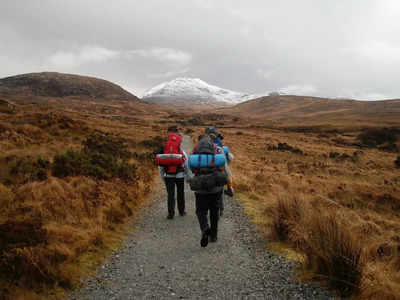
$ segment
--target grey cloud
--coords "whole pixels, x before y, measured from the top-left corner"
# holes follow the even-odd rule
[[[162,63],[169,64],[173,66],[184,66],[190,63],[192,59],[192,55],[183,51],[178,50],[169,48],[152,48],[150,49],[142,49],[130,51],[126,54],[136,56],[137,55],[143,58],[147,58],[154,59]]]
[[[120,54],[119,52],[101,47],[95,46],[85,46],[75,52],[58,51],[50,56],[48,59],[48,63],[50,66],[62,68],[70,68],[72,69],[80,66],[86,63],[103,63],[109,60],[117,58]]]
[[[117,59],[124,60],[130,60],[139,58],[143,59],[156,61],[160,63],[172,66],[186,66],[191,62],[192,56],[188,53],[179,50],[168,48],[160,48],[140,49],[124,51],[112,49],[108,49],[100,46],[84,46],[70,51],[60,50],[62,51],[57,51],[48,58],[47,63],[50,66],[64,68],[74,68],[89,63],[104,63],[108,61]]]
[[[181,76],[189,72],[189,69],[182,69],[180,70],[172,71],[168,71],[163,73],[159,73],[149,74],[146,76],[149,78],[160,79],[164,79],[173,77],[177,76]]]
[[[152,0],[142,1],[120,0],[113,1],[97,0],[78,1],[44,0],[38,1],[21,0],[0,2],[0,32],[2,39],[0,46],[0,77],[25,72],[49,70],[92,75],[115,81],[137,94],[163,81],[180,75],[198,77],[208,82],[222,87],[245,92],[258,93],[283,90],[333,97],[343,96],[356,97],[400,97],[400,88],[397,82],[400,60],[397,54],[400,49],[399,31],[400,3],[394,0],[379,1],[374,0],[322,1],[314,0],[284,1],[260,0],[247,1],[221,0],[217,1],[205,0]]]

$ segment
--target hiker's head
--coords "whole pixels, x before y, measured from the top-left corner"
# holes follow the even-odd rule
[[[177,126],[169,126],[167,130],[169,133],[178,133],[178,129]]]
[[[205,130],[205,134],[209,136],[213,139],[216,139],[217,138],[219,134],[217,128],[214,126],[210,126],[212,127],[207,127]]]

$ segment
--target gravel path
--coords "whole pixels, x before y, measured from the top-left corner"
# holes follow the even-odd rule
[[[295,264],[265,250],[253,227],[248,221],[239,203],[229,198],[225,198],[225,212],[220,221],[218,242],[209,244],[206,248],[200,248],[200,231],[194,208],[194,195],[186,184],[186,205],[187,215],[183,217],[177,216],[172,220],[167,220],[166,195],[165,191],[153,195],[154,204],[149,207],[135,224],[122,249],[111,255],[109,262],[100,268],[96,277],[89,279],[85,287],[71,294],[68,299],[334,299],[329,294],[316,285],[300,284],[292,280]],[[189,153],[192,148],[190,139],[184,136],[184,149]]]

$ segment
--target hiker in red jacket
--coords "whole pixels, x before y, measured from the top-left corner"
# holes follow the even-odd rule
[[[182,140],[182,136],[178,134],[178,129],[175,125],[168,128],[168,140],[164,143],[164,147],[157,152],[159,154],[156,159],[159,166],[160,175],[164,182],[165,183],[168,195],[168,219],[173,219],[175,214],[175,185],[177,192],[177,197],[178,209],[180,216],[186,215],[185,208],[184,180],[186,175],[186,179],[190,178],[190,171],[188,164],[187,154],[183,150],[181,146]]]

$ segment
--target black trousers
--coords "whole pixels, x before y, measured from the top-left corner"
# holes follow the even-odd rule
[[[170,215],[174,215],[175,213],[175,184],[177,188],[177,196],[178,210],[181,215],[185,212],[185,205],[184,184],[184,178],[165,177],[165,182],[168,195],[168,214]]]
[[[219,213],[220,203],[220,199],[222,196],[222,192],[211,194],[203,194],[195,193],[196,203],[196,215],[197,215],[201,231],[203,232],[210,228],[212,237],[217,237],[218,229]],[[208,220],[208,211],[210,211],[210,227]]]

